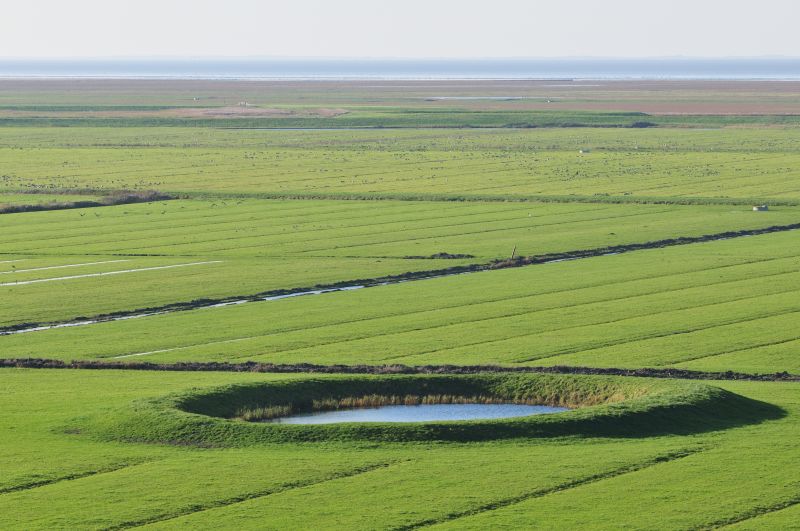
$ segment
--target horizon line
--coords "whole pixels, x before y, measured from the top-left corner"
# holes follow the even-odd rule
[[[800,56],[774,55],[732,56],[697,56],[675,55],[643,56],[504,56],[458,57],[439,56],[431,57],[391,56],[281,56],[259,55],[147,55],[143,56],[131,55],[85,56],[0,56],[0,61],[91,61],[108,60],[131,61],[154,60],[152,61],[175,60],[192,61],[196,60],[275,61],[435,61],[555,61],[571,60],[592,61],[654,61],[673,60],[696,61],[712,60],[725,61],[750,60],[800,60]]]

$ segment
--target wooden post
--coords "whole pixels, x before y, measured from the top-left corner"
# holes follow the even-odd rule
[[[517,246],[515,245],[512,251],[511,258],[511,260],[514,260],[516,252],[516,250]]]

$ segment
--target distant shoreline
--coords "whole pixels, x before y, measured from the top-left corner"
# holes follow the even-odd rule
[[[759,59],[620,59],[454,60],[309,60],[243,59],[84,59],[80,60],[0,59],[0,78],[89,79],[188,79],[322,81],[384,80],[389,81],[416,80],[424,81],[441,80],[575,81],[646,80],[715,80],[788,81],[800,79],[800,59],[763,58]]]
[[[99,75],[95,76],[81,75],[64,76],[48,75],[8,75],[0,74],[0,79],[5,80],[109,80],[176,81],[180,80],[213,81],[283,81],[290,82],[385,81],[533,81],[571,81],[575,82],[586,81],[732,81],[792,82],[800,81],[800,76],[779,78],[759,77],[636,77],[576,78],[566,80],[536,77],[527,78],[491,77],[340,77],[279,77],[209,76],[183,76],[179,75],[169,76],[123,76]]]

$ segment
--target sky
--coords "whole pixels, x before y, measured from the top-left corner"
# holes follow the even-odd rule
[[[673,0],[656,2],[644,0],[289,0],[28,0],[4,2],[0,19],[0,58],[132,57],[343,57],[350,58],[633,57],[747,57],[772,55],[800,57],[800,41],[796,28],[800,15],[800,0]]]

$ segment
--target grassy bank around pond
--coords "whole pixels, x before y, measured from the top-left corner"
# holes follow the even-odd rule
[[[722,429],[782,417],[782,410],[705,384],[598,376],[538,374],[477,374],[469,375],[317,376],[278,382],[230,385],[201,391],[191,391],[135,402],[110,414],[88,419],[71,428],[107,440],[205,447],[243,447],[268,443],[347,441],[483,441],[501,439],[570,437],[611,437],[634,438],[672,434],[688,434]],[[502,419],[456,422],[450,421],[400,424],[384,423],[347,423],[312,426],[245,422],[242,417],[258,417],[260,412],[305,412],[315,410],[315,404],[358,402],[374,396],[386,397],[433,396],[490,401],[572,407],[571,411],[556,414]]]

